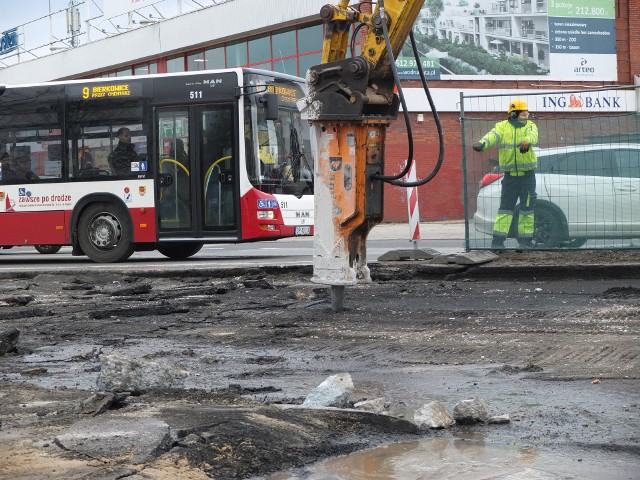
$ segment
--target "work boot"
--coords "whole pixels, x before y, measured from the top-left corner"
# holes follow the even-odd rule
[[[493,238],[491,245],[490,250],[502,250],[505,248],[504,241],[505,240]]]
[[[520,239],[518,240],[519,246],[522,249],[530,249],[534,248],[532,241],[533,240],[526,238],[528,239]]]

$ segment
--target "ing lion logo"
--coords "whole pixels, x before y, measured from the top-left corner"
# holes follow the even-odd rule
[[[569,107],[574,108],[578,108],[583,106],[583,101],[581,97],[574,95],[576,94],[571,94],[570,97]]]

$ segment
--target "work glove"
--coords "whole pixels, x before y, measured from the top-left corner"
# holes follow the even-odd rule
[[[530,143],[526,141],[524,141],[520,143],[520,152],[523,154],[529,151],[530,147]]]
[[[480,142],[475,142],[472,147],[475,151],[480,152],[482,151],[484,147],[484,143]]]

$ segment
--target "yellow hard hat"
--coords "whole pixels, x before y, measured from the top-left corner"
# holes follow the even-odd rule
[[[516,98],[511,101],[509,105],[508,112],[509,113],[513,112],[514,111],[521,111],[528,110],[528,106],[526,102],[524,100]]]

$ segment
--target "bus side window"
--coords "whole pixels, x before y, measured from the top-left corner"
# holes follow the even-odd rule
[[[62,143],[57,143],[48,145],[47,150],[48,155],[46,159],[44,159],[43,174],[45,177],[52,178],[61,178],[62,174],[63,154],[63,147]]]
[[[10,153],[11,159],[11,169],[17,180],[29,182],[35,182],[39,180],[39,176],[32,170],[31,147],[27,145],[19,145],[12,148]]]

